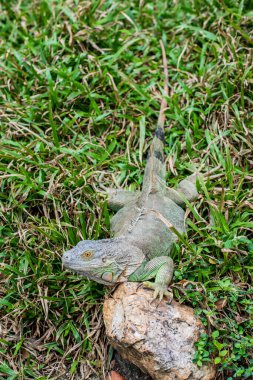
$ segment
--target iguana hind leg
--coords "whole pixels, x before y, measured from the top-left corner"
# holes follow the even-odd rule
[[[115,211],[117,211],[123,207],[127,204],[131,202],[134,202],[139,197],[140,193],[140,192],[129,191],[118,189],[111,189],[111,188],[107,190],[108,198],[108,204],[109,208]]]
[[[195,173],[191,175],[182,180],[175,189],[171,188],[166,189],[166,195],[172,200],[180,206],[183,207],[185,206],[185,199],[191,202],[197,199],[198,198],[198,194],[196,186],[196,180],[199,174]]]
[[[196,181],[198,177],[198,173],[193,173],[195,174],[190,175],[180,182],[176,189],[177,192],[182,193],[189,202],[191,202],[197,199],[198,198],[198,194],[196,186]]]

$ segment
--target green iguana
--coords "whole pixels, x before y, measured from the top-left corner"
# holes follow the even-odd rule
[[[144,282],[144,286],[154,289],[154,298],[171,295],[167,289],[172,279],[173,273],[173,260],[168,256],[177,237],[177,235],[167,226],[172,226],[181,234],[185,232],[184,219],[185,213],[183,209],[185,205],[184,200],[193,201],[198,195],[196,188],[196,175],[194,174],[181,181],[176,189],[166,187],[165,178],[165,167],[163,158],[165,110],[168,102],[163,98],[161,105],[157,128],[155,132],[145,170],[142,191],[136,192],[121,190],[109,190],[108,206],[118,212],[111,218],[111,226],[112,238],[93,241],[89,240],[80,241],[75,247],[65,252],[62,258],[63,265],[67,268],[98,282],[107,285],[112,285],[127,281]],[[164,66],[165,83],[164,92],[168,97],[168,73],[166,57],[164,47],[161,43]],[[146,281],[155,278],[155,283]]]

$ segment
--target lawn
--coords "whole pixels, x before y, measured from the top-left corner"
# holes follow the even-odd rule
[[[193,307],[206,326],[207,335],[202,335],[197,344],[196,361],[199,365],[214,359],[217,368],[217,379],[252,379],[253,375],[253,244],[252,240],[253,214],[252,170],[253,164],[253,77],[252,73],[253,21],[253,5],[251,1],[221,0],[127,1],[109,0],[3,0],[0,5],[1,183],[1,211],[0,322],[0,379],[86,379],[96,371],[102,378],[107,368],[111,352],[105,337],[101,312],[105,287],[62,269],[61,254],[82,239],[97,239],[109,236],[109,212],[106,205],[104,191],[106,187],[140,188],[149,143],[157,122],[163,85],[162,59],[159,39],[163,39],[168,60],[170,92],[166,114],[166,160],[168,185],[173,186],[196,169],[201,170],[205,180],[199,183],[199,199],[189,208],[187,237],[176,245],[173,255],[176,267],[172,286],[175,300]]]

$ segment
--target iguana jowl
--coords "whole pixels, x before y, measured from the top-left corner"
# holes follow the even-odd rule
[[[163,98],[157,128],[150,148],[150,152],[145,169],[142,191],[138,192],[119,190],[109,190],[108,206],[118,212],[111,218],[111,230],[113,238],[93,241],[89,240],[80,241],[75,247],[64,253],[62,260],[65,267],[100,283],[108,285],[129,281],[144,282],[145,286],[154,289],[154,298],[159,297],[161,300],[164,295],[169,295],[167,288],[172,279],[173,273],[173,260],[168,256],[177,237],[167,225],[173,226],[181,234],[185,231],[184,220],[184,200],[193,201],[198,196],[195,184],[196,175],[192,175],[181,181],[176,189],[166,188],[165,177],[165,168],[163,156],[164,140],[164,123],[165,117],[164,113],[167,106],[167,100]],[[163,44],[161,43],[163,55],[165,81],[164,92],[168,97],[168,74],[166,58]],[[146,281],[155,278],[155,283]]]

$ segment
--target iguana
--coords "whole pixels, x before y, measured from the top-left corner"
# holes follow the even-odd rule
[[[144,282],[144,286],[154,289],[154,298],[166,296],[170,295],[167,289],[172,279],[173,273],[173,260],[168,256],[176,239],[175,229],[181,234],[185,232],[184,219],[184,213],[185,199],[192,202],[198,195],[195,184],[197,176],[194,174],[181,181],[176,189],[166,187],[165,178],[165,168],[163,155],[164,145],[164,133],[165,111],[167,104],[166,98],[162,99],[158,123],[151,146],[145,169],[142,190],[138,192],[134,192],[122,190],[109,190],[108,206],[118,212],[111,218],[111,232],[113,237],[109,239],[80,241],[76,246],[63,254],[62,261],[65,267],[100,283],[107,285],[111,285],[127,281]],[[168,96],[168,71],[164,46],[161,41],[165,80],[164,89],[165,96]],[[155,283],[146,281],[155,278]],[[167,227],[172,225],[172,229]]]

